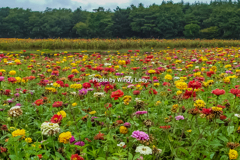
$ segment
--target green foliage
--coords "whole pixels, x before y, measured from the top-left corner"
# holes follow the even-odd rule
[[[200,26],[197,24],[189,24],[185,26],[184,29],[185,29],[184,34],[187,38],[192,38],[200,36],[199,35]]]
[[[48,8],[43,12],[29,10],[31,9],[13,8],[0,8],[0,38],[59,38],[57,37],[66,38],[128,38],[132,37],[137,38],[158,38],[162,39],[177,38],[203,38],[210,39],[214,38],[235,39],[239,39],[240,31],[240,2],[223,1],[213,2],[209,4],[205,3],[195,3],[190,5],[189,3],[174,3],[170,2],[164,2],[160,5],[153,4],[145,8],[142,3],[137,6],[132,5],[125,9],[118,7],[113,12],[100,7],[91,12],[85,11],[80,7],[73,11],[70,9],[54,9]]]

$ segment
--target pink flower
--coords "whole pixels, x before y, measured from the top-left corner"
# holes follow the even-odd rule
[[[142,115],[147,113],[147,111],[138,111],[134,114],[138,115]]]
[[[181,120],[179,119],[184,120],[184,117],[181,115],[175,117],[176,120]]]
[[[4,77],[2,76],[0,76],[0,82],[4,80]]]
[[[134,138],[136,138],[138,140],[149,140],[149,138],[148,134],[147,134],[144,132],[137,130],[138,131],[134,131],[131,136]]]

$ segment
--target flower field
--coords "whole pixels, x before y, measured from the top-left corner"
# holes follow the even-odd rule
[[[129,49],[133,49],[156,48],[164,49],[165,48],[191,48],[212,47],[227,47],[231,46],[235,47],[239,47],[240,40],[205,40],[197,39],[193,40],[185,39],[175,39],[171,40],[161,39],[28,39],[6,38],[0,38],[0,50],[4,50],[33,49],[31,50],[40,49],[71,49],[102,50],[110,50]]]
[[[139,50],[129,50],[125,53],[105,54],[96,53],[92,54],[63,52],[51,56],[36,54],[0,54],[0,125],[1,129],[0,136],[0,159],[23,160],[63,160],[67,159],[74,160],[185,160],[193,159],[200,160],[218,160],[239,159],[240,111],[239,107],[240,89],[240,52],[239,48],[214,48],[195,50],[184,49],[180,50],[173,49],[156,51],[148,53],[143,53]],[[30,42],[23,44],[21,40],[15,43],[26,45],[33,42],[41,44],[43,40],[25,40]],[[2,39],[0,45],[4,45]]]

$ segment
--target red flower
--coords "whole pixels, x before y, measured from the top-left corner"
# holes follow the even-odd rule
[[[7,89],[4,91],[4,95],[5,95],[9,96],[11,91],[12,90]]]
[[[39,106],[43,104],[43,100],[41,99],[39,99],[34,102],[37,106]]]
[[[99,131],[99,133],[95,136],[94,137],[95,140],[104,140],[104,136],[103,138],[104,134]]]
[[[112,107],[112,104],[111,103],[107,103],[106,105],[105,103],[105,108],[108,109]]]
[[[236,95],[240,94],[240,89],[236,88],[237,89],[230,89],[230,93],[231,93],[236,96]]]
[[[42,159],[43,158],[41,154],[37,155],[39,159]]]
[[[208,73],[207,71],[207,76],[210,77],[211,77],[212,73],[213,74],[215,73],[213,71],[209,71]]]
[[[68,79],[71,80],[73,79],[74,75],[72,74],[68,76]]]
[[[2,147],[0,148],[1,150],[1,154],[3,152],[7,152],[7,148]]]
[[[140,91],[138,90],[136,90],[134,91],[133,92],[134,95],[139,95],[140,93]]]
[[[121,124],[125,123],[121,120],[117,120],[117,122],[116,120],[117,124]]]
[[[111,98],[115,98],[113,99],[116,100],[123,96],[124,94],[124,92],[120,90],[118,90],[116,91],[111,93]]]
[[[225,90],[221,89],[222,90],[218,89],[216,89],[211,92],[212,93],[218,96],[221,95],[225,94]]]
[[[190,81],[188,84],[188,87],[191,88],[196,89],[201,88],[201,84],[202,85],[200,82],[196,81],[192,80],[194,81]]]
[[[183,98],[188,99],[192,97],[196,97],[196,92],[190,91],[188,91],[186,90],[183,96]]]
[[[62,81],[56,81],[56,83],[57,83],[62,87],[64,87],[64,82]]]
[[[86,89],[91,87],[91,84],[89,83],[83,83],[83,88],[85,88]]]
[[[113,89],[114,87],[112,85],[108,84],[106,85],[105,86],[104,90],[107,94],[108,91]]]
[[[2,76],[2,72],[0,72],[0,76]]]
[[[8,77],[8,81],[12,83],[16,82],[17,81],[14,77],[10,77],[9,79]]]
[[[60,123],[63,117],[61,116],[63,115],[58,115],[56,114],[49,120],[53,123]]]
[[[84,160],[84,158],[83,158],[77,154],[73,154],[72,156],[71,154],[71,160]]]
[[[24,88],[23,93],[26,94],[27,90],[25,89]]]
[[[54,102],[52,106],[53,107],[60,107],[64,104],[63,103],[62,101],[56,101],[58,102]]]
[[[158,92],[154,89],[150,88],[150,89],[149,93],[152,94],[156,95]]]
[[[167,126],[160,126],[160,128],[164,129],[168,129],[172,127],[169,125]]]
[[[227,117],[225,115],[221,115],[220,118],[220,120],[225,120]]]
[[[172,85],[168,82],[165,82],[164,81],[163,86],[169,86]]]
[[[133,50],[129,50],[127,51],[131,53],[132,51]]]
[[[212,111],[210,107],[209,109],[203,108],[202,111],[202,113],[208,115],[212,113]]]
[[[23,50],[23,52],[26,52],[26,50]]]

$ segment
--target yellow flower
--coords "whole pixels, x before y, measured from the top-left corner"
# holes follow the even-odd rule
[[[88,113],[92,115],[95,114],[96,112],[97,111],[92,111]]]
[[[238,152],[236,150],[232,149],[230,149],[229,152],[229,158],[230,160],[235,159],[239,158],[238,157]]]
[[[53,82],[53,86],[56,87],[60,87],[60,84],[59,84],[55,82],[54,84]]]
[[[25,138],[25,130],[23,129],[18,129],[14,131],[13,130],[12,135],[13,137],[22,136],[21,138]]]
[[[158,105],[161,104],[161,101],[157,101],[155,104],[156,107]]]
[[[163,78],[167,80],[172,80],[172,76],[168,74]]]
[[[175,85],[176,87],[177,88],[181,90],[185,90],[187,87],[187,83],[183,82],[179,82]]]
[[[71,73],[78,73],[80,72],[76,69],[72,69]]]
[[[62,115],[63,118],[67,117],[66,116],[66,112],[62,110],[62,111],[57,112],[57,115]]]
[[[191,130],[187,130],[188,133],[189,131],[189,133],[193,131]]]
[[[73,107],[77,106],[77,103],[72,103],[72,105]]]
[[[128,132],[128,131],[127,127],[123,126],[121,126],[120,129],[120,133],[123,134],[127,134]]]
[[[154,83],[154,86],[159,86],[161,84],[157,83]]]
[[[217,112],[218,111],[222,111],[222,108],[218,107],[212,107],[212,110]]]
[[[36,144],[36,141],[33,145],[32,143],[32,147],[36,147],[37,143],[38,144],[38,148],[42,148],[41,145],[40,143],[39,145],[38,141]]]
[[[198,108],[202,108],[205,107],[206,103],[202,100],[196,100],[194,104],[194,106]]]
[[[27,143],[31,143],[32,141],[32,139],[30,138],[25,138],[25,140]]]
[[[181,92],[180,90],[176,92],[177,95],[181,95],[182,94],[182,90]]]
[[[70,138],[72,137],[71,132],[67,131],[69,132],[64,132],[59,135],[59,142],[62,143],[67,144],[68,143]]]
[[[8,73],[11,75],[15,75],[16,73],[17,72],[13,70]]]
[[[82,87],[82,85],[80,84],[71,84],[70,87],[71,88],[77,89],[81,89]]]
[[[151,69],[151,70],[148,71],[149,74],[153,74],[157,72],[156,71]]]

